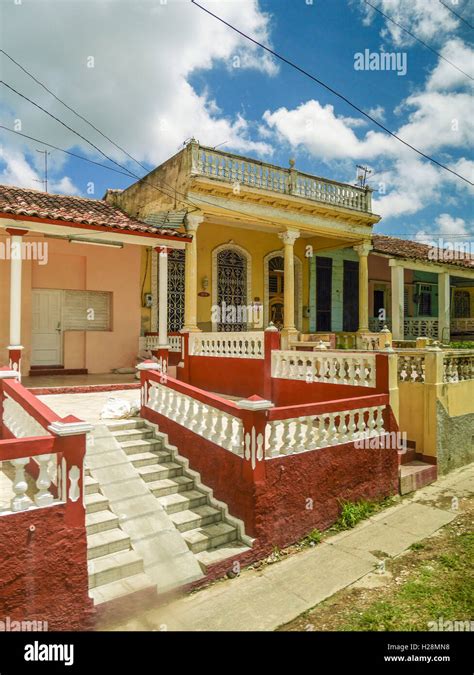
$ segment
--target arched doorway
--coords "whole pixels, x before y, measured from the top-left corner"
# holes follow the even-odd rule
[[[218,246],[213,252],[213,275],[212,290],[213,312],[213,331],[224,332],[233,332],[246,331],[248,327],[248,309],[251,304],[251,265],[250,255],[241,247],[232,243]],[[215,319],[214,311],[217,307],[218,320]]]

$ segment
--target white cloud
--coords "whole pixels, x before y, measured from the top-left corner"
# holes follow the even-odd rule
[[[375,107],[371,108],[367,111],[369,115],[375,119],[380,122],[384,122],[385,120],[385,110],[383,106],[379,105],[375,106]]]
[[[177,151],[191,135],[208,145],[226,142],[226,147],[242,152],[270,155],[272,147],[262,140],[252,141],[249,123],[240,115],[224,116],[209,92],[198,93],[189,81],[192,76],[222,63],[237,76],[245,69],[253,68],[271,76],[277,72],[277,66],[269,56],[188,2],[169,0],[165,3],[102,0],[97,2],[45,0],[37,3],[2,3],[2,19],[10,28],[2,33],[2,47],[68,103],[138,159],[156,165]],[[96,158],[98,154],[73,134],[15,95],[3,90],[2,122],[11,127],[14,119],[21,119],[23,132],[65,148],[78,147]],[[57,102],[2,55],[1,58],[2,77],[20,91],[39,103],[97,144],[118,161],[125,163],[127,158]],[[207,6],[215,5],[222,17],[258,39],[269,44],[269,17],[260,10],[258,0],[220,1],[216,3],[211,0]],[[2,140],[11,148],[24,151],[24,145],[2,133]],[[50,159],[52,171],[63,161],[54,156]],[[14,175],[19,169],[14,166],[8,168],[8,175]],[[143,173],[135,164],[129,164],[133,171]],[[28,179],[24,168],[23,179]]]
[[[472,86],[472,80],[468,79],[467,75],[474,79],[474,50],[460,39],[456,38],[448,41],[443,47],[440,52],[444,59],[439,59],[438,64],[432,72],[427,84],[427,90],[447,90],[459,87]]]
[[[386,15],[424,41],[442,41],[448,34],[459,26],[460,22],[443,4],[434,0],[430,1],[426,0],[370,0],[372,4]],[[370,25],[375,19],[384,21],[384,26],[381,32],[381,36],[392,42],[396,47],[410,46],[416,41],[391,21],[383,18],[362,0],[360,0],[360,7],[364,14],[364,25]]]
[[[23,153],[17,150],[3,147],[0,151],[0,183],[21,187],[42,190],[43,188],[42,178],[44,174],[35,170],[26,159]],[[48,191],[52,193],[68,194],[72,195],[79,194],[79,190],[73,183],[69,177],[65,176],[57,180],[51,178],[48,183]]]

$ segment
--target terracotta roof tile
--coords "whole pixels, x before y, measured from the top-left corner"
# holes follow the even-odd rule
[[[68,224],[76,223],[97,226],[108,227],[113,231],[122,230],[142,233],[163,234],[180,238],[187,236],[183,233],[178,232],[174,229],[161,228],[141,221],[128,215],[119,208],[104,201],[74,196],[52,194],[32,189],[19,188],[14,186],[0,185],[0,213],[24,216],[26,221],[29,216],[51,220],[60,220]]]
[[[392,237],[378,234],[374,234],[372,238],[373,247],[375,252],[422,262],[433,263],[440,263],[452,265],[459,267],[474,269],[474,257],[470,254],[455,251],[454,253],[448,249],[434,249],[430,246],[419,242]]]

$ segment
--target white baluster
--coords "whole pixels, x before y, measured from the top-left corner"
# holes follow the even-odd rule
[[[31,459],[28,458],[17,458],[19,459],[10,460],[15,469],[15,475],[13,481],[12,489],[15,494],[11,501],[11,510],[17,512],[27,510],[31,504],[31,499],[25,494],[28,488],[28,484],[25,477],[25,468]]]
[[[277,421],[269,422],[270,431],[270,435],[268,441],[269,449],[269,453],[271,457],[277,456],[279,454],[278,441],[278,430],[279,424]]]
[[[305,443],[306,435],[306,425],[305,427],[306,417],[302,417],[295,420],[295,452],[304,452],[306,449]]]
[[[291,427],[291,420],[287,419],[282,421],[283,427],[282,443],[281,454],[291,454],[293,450],[292,451],[293,437],[293,433]]]
[[[53,495],[48,491],[51,484],[51,479],[48,470],[48,466],[52,456],[51,454],[47,454],[39,456],[36,458],[39,464],[39,474],[36,483],[38,489],[38,493],[34,497],[35,504],[39,507],[48,506],[54,501]]]

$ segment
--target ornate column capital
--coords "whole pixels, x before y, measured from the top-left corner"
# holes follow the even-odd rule
[[[187,234],[193,234],[198,230],[199,226],[204,220],[204,214],[200,213],[191,213],[186,215],[185,224]]]
[[[278,233],[278,237],[282,240],[285,245],[294,245],[295,241],[299,238],[301,232],[297,229],[288,228],[285,232]]]
[[[372,252],[373,248],[373,245],[368,241],[366,241],[362,243],[354,246],[354,250],[358,253],[359,257],[368,256],[371,250]]]

